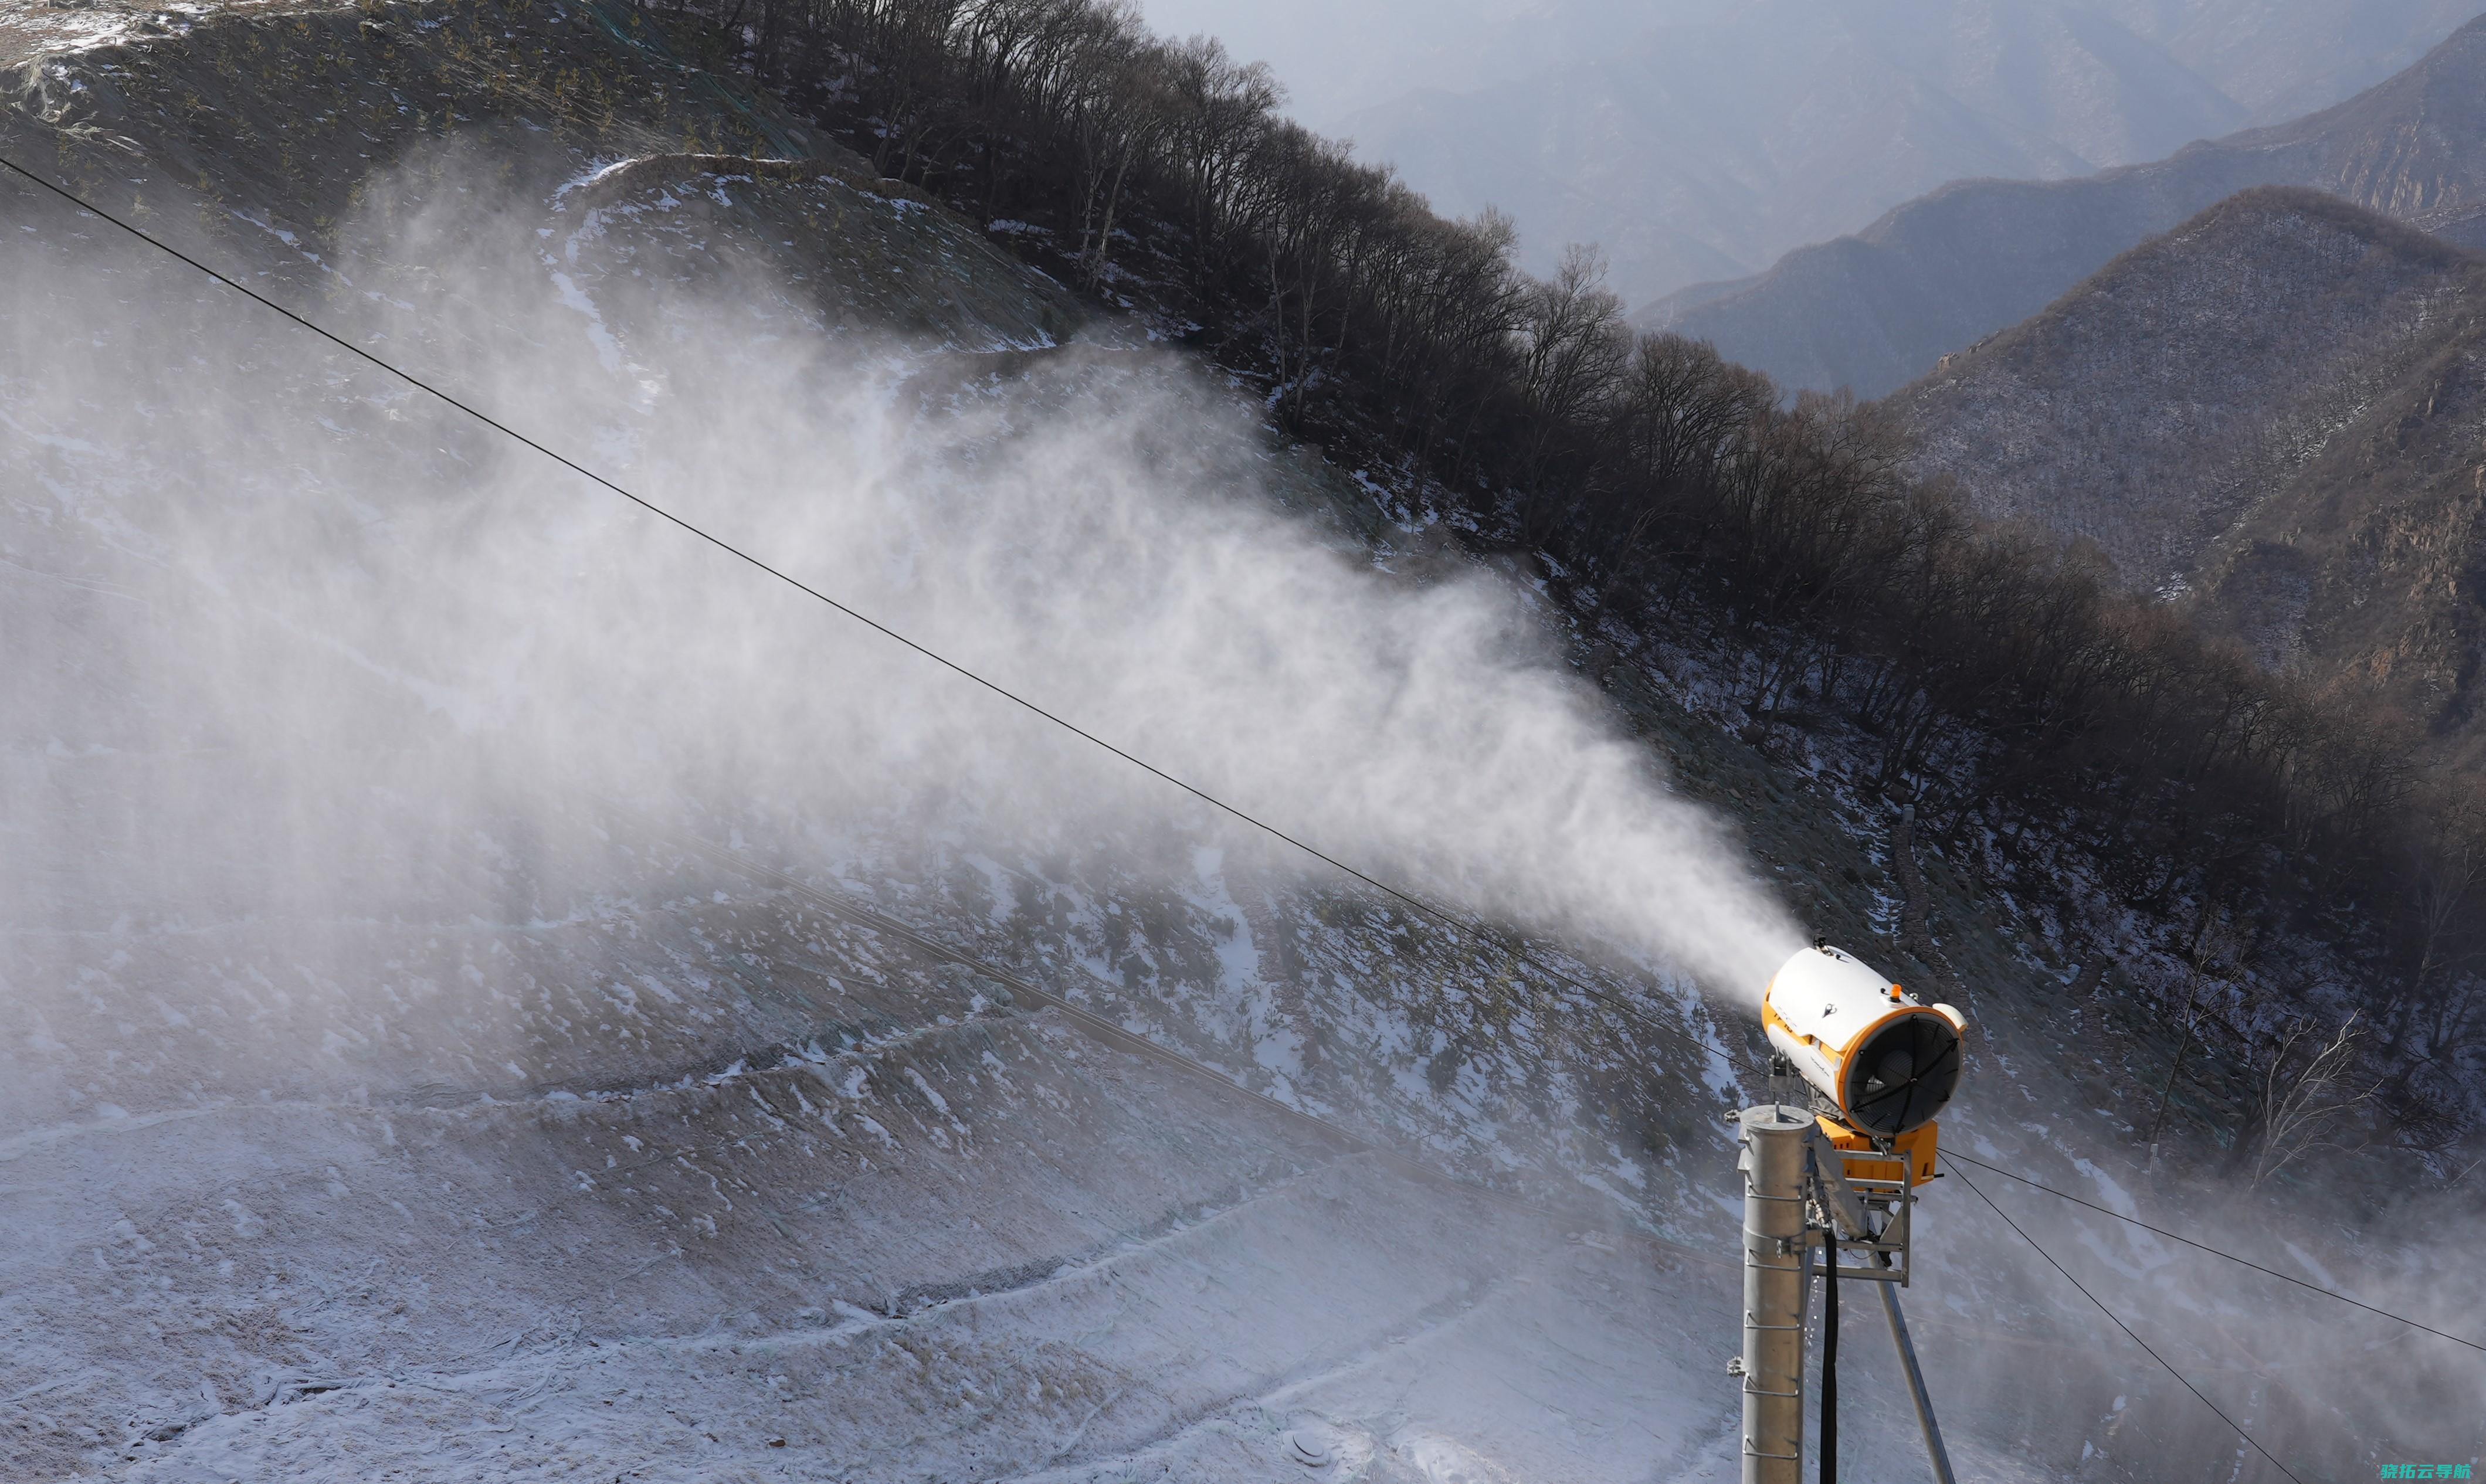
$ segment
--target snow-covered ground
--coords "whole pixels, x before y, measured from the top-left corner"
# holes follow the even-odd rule
[[[97,1469],[132,1478],[1250,1478],[1287,1473],[1291,1437],[1316,1436],[1340,1478],[1612,1478],[1700,1451],[1719,1423],[1713,1359],[1662,1341],[1726,1312],[1725,1279],[1627,1245],[1584,1244],[1491,1203],[1454,1198],[1309,1139],[1300,1127],[1140,1059],[1104,1051],[1048,1015],[973,1014],[918,963],[880,956],[816,920],[788,921],[845,966],[881,969],[887,1000],[933,1023],[771,1066],[524,1099],[282,1097],[92,1120],[18,1134],[6,1154],[14,1243],[6,1257],[13,1477]],[[821,1020],[857,1005],[819,994]]]

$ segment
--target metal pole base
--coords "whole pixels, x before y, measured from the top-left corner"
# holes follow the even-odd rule
[[[1807,1281],[1806,1222],[1804,1196],[1806,1134],[1816,1126],[1811,1113],[1801,1108],[1772,1103],[1744,1110],[1737,1118],[1744,1147],[1738,1162],[1745,1181],[1742,1484],[1800,1484],[1803,1437],[1803,1322]]]

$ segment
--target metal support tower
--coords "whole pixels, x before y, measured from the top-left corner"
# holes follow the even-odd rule
[[[1849,1151],[1834,1146],[1807,1109],[1769,1103],[1735,1113],[1743,1148],[1738,1161],[1745,1182],[1743,1357],[1732,1368],[1743,1383],[1742,1484],[1800,1484],[1803,1454],[1805,1324],[1814,1248],[1826,1262],[1838,1262],[1842,1251],[1864,1259],[1862,1266],[1841,1266],[1840,1276],[1876,1285],[1922,1433],[1933,1484],[1952,1484],[1952,1472],[1895,1291],[1909,1279],[1914,1184],[1903,1161],[1892,1176],[1892,1155],[1885,1148]]]
[[[1885,1313],[1910,1387],[1911,1397],[1927,1452],[1927,1458],[1934,1484],[1954,1484],[1954,1476],[1902,1312],[1895,1287],[1885,1282],[1879,1289]]]
[[[1809,1274],[1805,1185],[1807,1174],[1806,1135],[1815,1127],[1813,1115],[1800,1107],[1773,1104],[1745,1109],[1738,1116],[1743,1149],[1738,1161],[1745,1181],[1742,1484],[1800,1484],[1803,1432],[1804,1311]]]

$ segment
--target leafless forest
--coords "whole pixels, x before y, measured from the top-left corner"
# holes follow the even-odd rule
[[[1632,332],[1591,249],[1575,249],[1548,282],[1518,270],[1506,219],[1445,220],[1390,172],[1286,120],[1275,80],[1205,39],[1168,42],[1104,0],[739,0],[685,9],[729,61],[795,100],[884,171],[1014,232],[1037,261],[1157,316],[1262,387],[1274,415],[1301,440],[1407,475],[1477,548],[1543,553],[1556,592],[1620,643],[1672,624],[1739,631],[1756,717],[1841,710],[1884,741],[1879,783],[1947,836],[1977,828],[2087,853],[2131,903],[2158,910],[2180,898],[2266,929],[2321,920],[2360,943],[2389,1095],[2407,1099],[2475,1012],[2460,970],[2486,948],[2486,791],[2474,777],[2436,767],[2424,729],[2360,692],[2323,691],[2260,669],[2244,649],[2162,605],[2116,593],[2095,554],[1972,515],[1962,490],[1904,477],[1902,435],[1876,408],[1809,395],[1788,405],[1767,381],[1679,337]]]

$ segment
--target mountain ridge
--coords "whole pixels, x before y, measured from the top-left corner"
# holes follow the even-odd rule
[[[1450,212],[1501,207],[1521,221],[1529,256],[1549,261],[1564,240],[1595,241],[1612,261],[1615,286],[1628,300],[1763,265],[1780,254],[1956,176],[2070,178],[2242,125],[2249,112],[2202,77],[2103,15],[2076,8],[2033,10],[1963,0],[1869,17],[1805,0],[1772,0],[1710,19],[1663,26],[1620,51],[1550,64],[1521,77],[1476,90],[1423,88],[1348,115],[1340,126],[1373,157],[1390,159]],[[1740,59],[1768,55],[1769,68],[1751,76]]]
[[[2243,192],[2116,259],[2033,317],[1960,354],[1889,399],[1915,434],[1914,470],[1953,480],[1984,515],[2032,523],[2106,553],[2125,587],[2166,592],[2245,646],[2264,668],[2352,690],[2431,729],[2444,756],[2472,762],[2480,756],[2478,671],[2486,646],[2477,503],[2486,476],[2473,452],[2486,436],[2486,257],[2319,191],[2267,185]]]
[[[1864,398],[1883,396],[1931,368],[1938,358],[2030,316],[2123,251],[2241,191],[2261,184],[2321,188],[2417,227],[2475,237],[2486,229],[2486,15],[2463,26],[2414,67],[2356,96],[2294,122],[2192,144],[2161,161],[2117,168],[2067,182],[1959,179],[1891,210],[1860,233],[1795,251],[1755,278],[1689,288],[1638,312],[1640,324],[1712,341],[1727,356],[1762,371],[1788,389],[1847,389]]]

